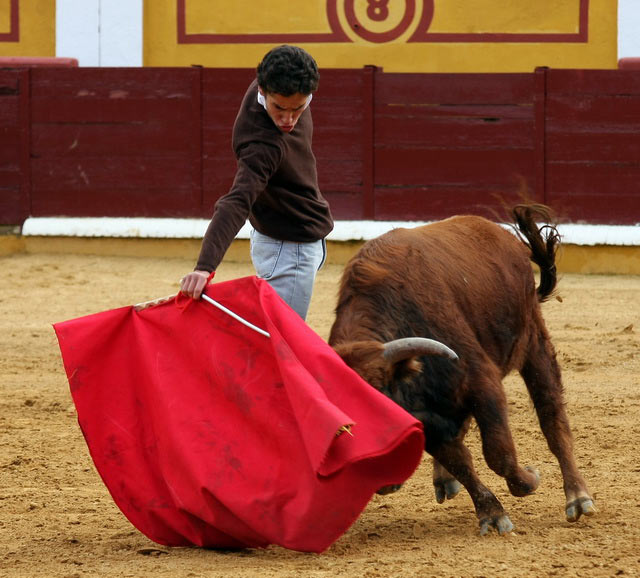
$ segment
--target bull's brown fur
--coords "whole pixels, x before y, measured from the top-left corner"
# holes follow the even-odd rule
[[[564,478],[568,519],[572,520],[595,511],[588,490],[574,462],[571,433],[564,407],[560,368],[539,305],[553,293],[556,285],[555,255],[559,239],[554,227],[546,227],[546,237],[536,225],[536,218],[549,220],[547,208],[540,205],[519,205],[512,210],[520,239],[496,224],[476,216],[459,216],[415,229],[396,229],[365,244],[345,269],[342,277],[336,314],[329,341],[344,360],[368,381],[418,417],[425,426],[426,450],[435,457],[434,483],[439,497],[452,494],[453,476],[465,485],[473,499],[483,532],[492,526],[502,533],[513,527],[497,499],[479,480],[462,440],[472,416],[479,425],[486,463],[506,480],[513,495],[525,495],[534,491],[539,481],[536,473],[520,468],[508,425],[502,378],[513,369],[520,371],[532,398],[551,451],[557,456]],[[434,357],[410,359],[392,366],[381,356],[385,341],[413,336],[428,337],[442,342],[458,354],[459,362]],[[540,267],[540,283],[537,289],[530,261]]]

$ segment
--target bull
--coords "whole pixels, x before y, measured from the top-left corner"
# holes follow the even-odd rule
[[[553,294],[557,281],[555,259],[560,237],[552,225],[537,226],[536,219],[549,223],[549,209],[543,205],[525,204],[512,208],[516,235],[495,223],[479,216],[458,216],[412,229],[398,228],[364,244],[346,266],[341,279],[335,318],[328,343],[362,378],[419,419],[425,428],[425,450],[433,457],[433,482],[438,503],[457,495],[461,483],[471,496],[483,535],[492,530],[504,535],[514,528],[500,501],[481,481],[474,468],[470,452],[463,442],[472,417],[478,425],[484,458],[491,469],[504,479],[514,497],[534,493],[540,481],[536,469],[520,467],[508,422],[507,403],[501,379],[516,369],[524,380],[550,451],[556,456],[563,477],[566,519],[572,522],[595,513],[595,505],[574,459],[571,428],[565,409],[561,371],[539,306]],[[540,273],[538,288],[530,261],[538,265]]]

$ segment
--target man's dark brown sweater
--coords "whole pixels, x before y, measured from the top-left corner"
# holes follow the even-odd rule
[[[313,126],[310,108],[305,109],[291,133],[281,133],[257,98],[258,88],[256,80],[248,88],[235,121],[232,144],[238,161],[236,176],[229,192],[217,201],[212,219],[205,234],[196,269],[210,271],[217,268],[229,246],[248,217],[256,231],[277,239],[298,242],[312,242],[323,238],[334,228],[329,206],[318,189],[315,157],[311,148]]]

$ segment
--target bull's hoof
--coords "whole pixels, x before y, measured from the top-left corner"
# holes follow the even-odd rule
[[[508,516],[506,514],[493,518],[484,518],[479,521],[480,529],[480,535],[483,536],[487,534],[492,528],[498,531],[498,535],[506,535],[513,531],[514,527]]]
[[[393,484],[395,485],[390,485],[384,486],[377,491],[376,493],[379,495],[385,495],[389,494],[394,493],[401,489],[402,485],[403,484]]]
[[[454,478],[445,479],[447,480],[442,479],[434,481],[434,487],[437,503],[442,504],[446,500],[453,499],[460,492],[462,485]]]
[[[593,516],[597,511],[592,499],[588,496],[584,496],[567,503],[566,508],[566,519],[570,522],[576,522],[582,515],[589,516]]]

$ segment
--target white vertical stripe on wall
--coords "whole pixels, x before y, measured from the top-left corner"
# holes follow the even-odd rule
[[[99,66],[100,60],[99,15],[99,8],[100,0],[56,0],[56,56],[77,58],[80,66]]]
[[[101,26],[100,40],[101,54],[101,66],[121,66],[138,67],[143,65],[143,0],[100,0],[101,10],[100,22]]]
[[[640,0],[618,0],[618,58],[631,57],[640,57]]]
[[[134,67],[142,66],[143,52],[143,0],[56,0],[56,56],[77,58],[80,66],[130,66]]]

